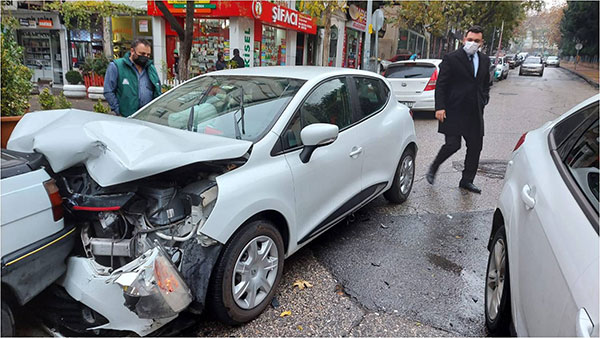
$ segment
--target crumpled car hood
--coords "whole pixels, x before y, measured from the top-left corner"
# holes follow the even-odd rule
[[[109,186],[138,179],[197,162],[237,158],[246,154],[253,142],[186,131],[138,120],[73,109],[36,112],[25,114],[12,133],[7,145],[7,149],[24,152],[38,152],[45,156],[54,172],[59,172],[79,164],[84,164],[92,178],[101,186]]]

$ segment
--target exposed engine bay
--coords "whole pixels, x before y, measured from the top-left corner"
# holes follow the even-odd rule
[[[84,166],[77,166],[61,172],[56,178],[64,203],[67,222],[73,222],[80,227],[81,244],[74,256],[69,258],[67,273],[59,282],[71,297],[87,306],[105,318],[101,321],[91,321],[87,330],[106,329],[133,331],[141,335],[147,334],[175,318],[182,311],[188,308],[198,311],[203,309],[210,274],[223,245],[200,232],[215,205],[218,194],[217,177],[246,163],[243,159],[197,163],[134,181],[102,188],[90,176]]]

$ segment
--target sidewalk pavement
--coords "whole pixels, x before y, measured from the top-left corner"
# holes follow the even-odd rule
[[[598,64],[586,63],[579,63],[575,71],[575,64],[569,62],[561,61],[560,66],[561,67],[583,78],[589,83],[596,88],[599,88],[599,71]]]
[[[90,111],[94,111],[93,107],[97,102],[97,100],[93,100],[86,98],[67,98],[68,101],[72,103],[72,109],[78,109]],[[41,106],[39,102],[39,95],[31,95],[29,99],[30,107],[30,112],[41,110]],[[52,91],[55,97],[60,93],[60,90],[53,89]],[[108,107],[108,103],[106,101],[102,101],[105,106]]]

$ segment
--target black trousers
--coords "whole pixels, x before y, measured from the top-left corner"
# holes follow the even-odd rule
[[[464,169],[462,175],[461,183],[473,183],[479,163],[480,155],[482,149],[483,137],[480,135],[449,135],[445,134],[445,143],[441,148],[431,166],[434,172],[436,172],[442,163],[461,148],[461,137],[465,139],[467,149],[464,164]]]

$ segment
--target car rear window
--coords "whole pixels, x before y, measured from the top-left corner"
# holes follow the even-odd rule
[[[390,66],[386,71],[384,76],[387,78],[430,78],[436,69],[435,65],[417,64],[409,64],[401,64]]]

